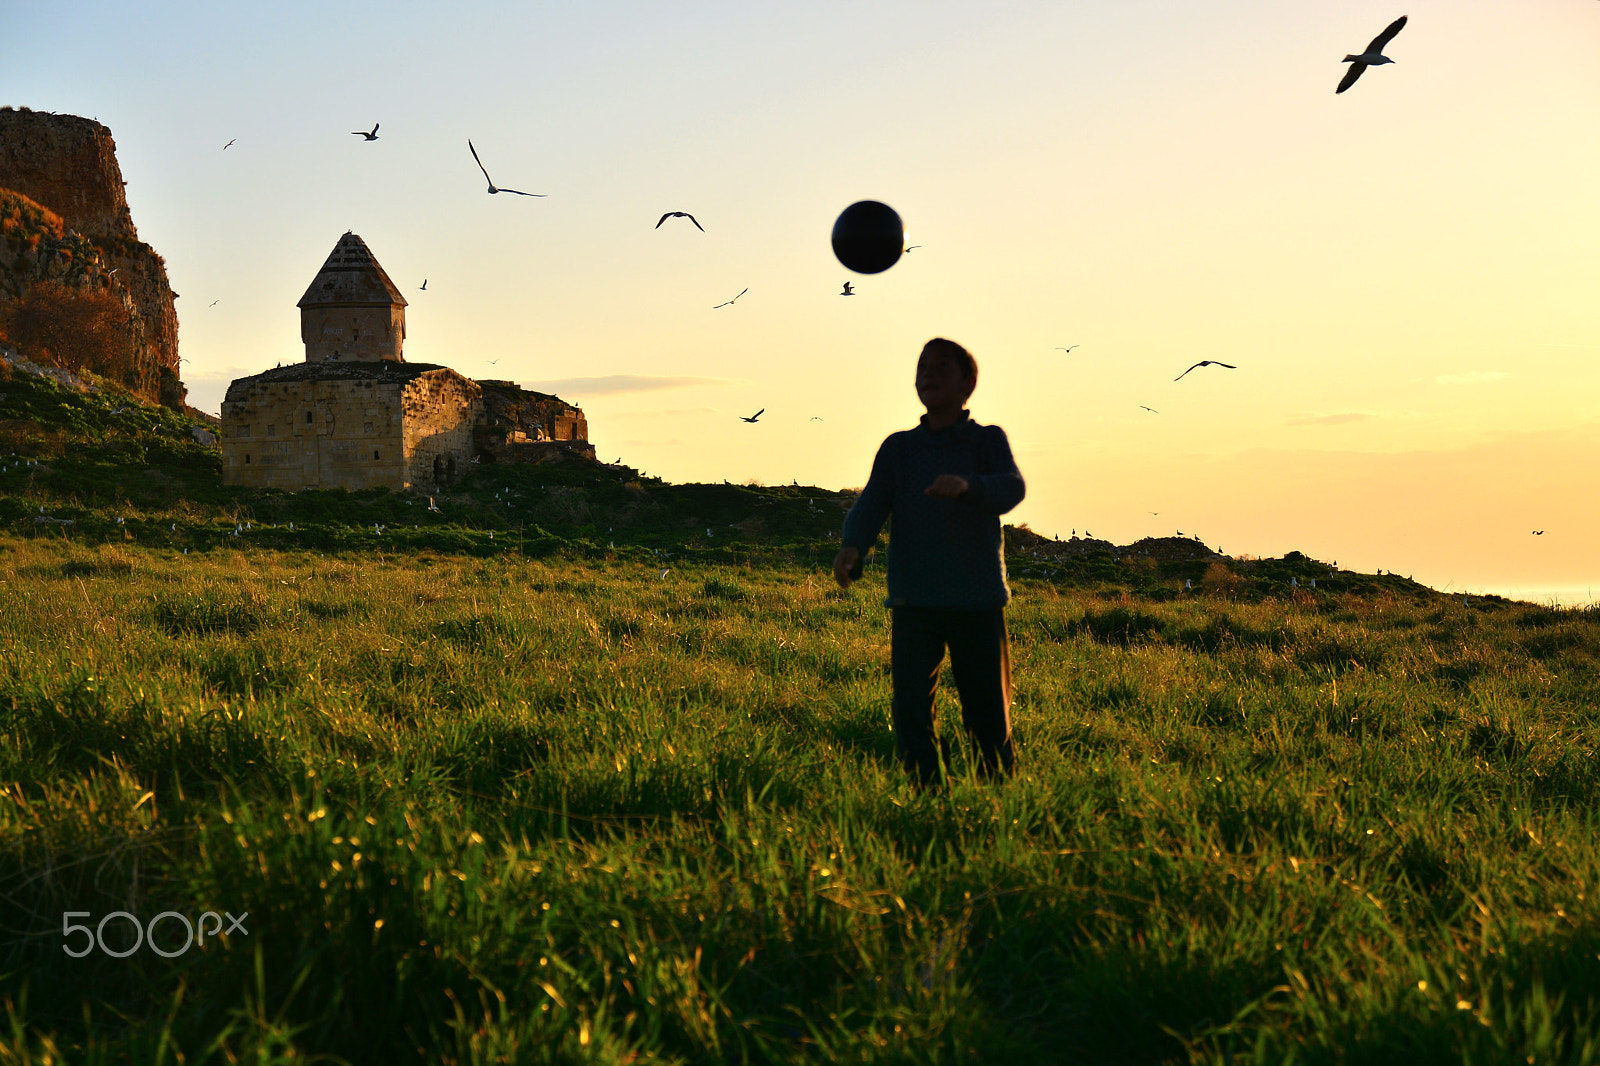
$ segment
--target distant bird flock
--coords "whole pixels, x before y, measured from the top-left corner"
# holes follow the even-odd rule
[[[1407,24],[1408,16],[1401,16],[1393,21],[1359,53],[1346,55],[1342,61],[1350,65],[1335,88],[1336,95],[1348,91],[1369,67],[1391,64],[1395,61],[1383,51]],[[487,191],[490,195],[505,193],[526,197],[541,197],[545,195],[496,185],[469,137],[468,142],[469,152],[487,184]],[[661,214],[653,228],[660,230],[670,219],[684,219],[703,234],[706,229],[694,214],[681,210],[670,210]],[[1194,370],[1214,366],[1234,370],[1238,366],[1210,359],[1201,359],[1172,380],[1180,381]],[[361,137],[365,143],[379,140],[380,123],[375,122],[370,131],[351,131],[351,135]],[[750,290],[747,286],[735,296],[712,307],[718,309],[732,306]],[[838,295],[853,296],[857,294],[852,282],[845,281]],[[764,408],[750,416],[739,416],[741,421],[754,425],[764,412]],[[1057,346],[1056,350],[1069,354],[1082,345],[1074,344],[1070,346]],[[1139,404],[1141,409],[1152,414],[1159,413],[1155,408]],[[235,137],[222,146],[224,151],[238,142]],[[909,244],[903,251],[908,252],[923,246]],[[437,508],[430,497],[428,510],[438,512]],[[426,292],[429,282],[425,277],[420,289]],[[1534,530],[1533,536],[1543,535],[1544,530]],[[814,416],[813,421],[822,420]]]

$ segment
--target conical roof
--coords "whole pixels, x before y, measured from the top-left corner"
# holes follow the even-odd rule
[[[297,305],[301,309],[313,306],[406,306],[407,302],[359,236],[347,231],[336,244],[332,252]]]

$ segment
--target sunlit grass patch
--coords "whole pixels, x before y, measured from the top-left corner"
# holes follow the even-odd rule
[[[1393,596],[1144,596],[1023,583],[1010,611],[1019,774],[1001,786],[980,783],[960,742],[947,795],[917,794],[899,769],[889,723],[888,622],[880,573],[843,595],[823,569],[672,562],[551,558],[332,558],[296,551],[90,549],[43,540],[0,543],[0,860],[0,890],[21,930],[0,945],[0,995],[19,1009],[7,1048],[56,1046],[58,1058],[151,1059],[163,1039],[192,1061],[227,1061],[273,1047],[358,1061],[490,1057],[585,1061],[1019,1061],[1254,1062],[1447,1061],[1576,1061],[1600,1040],[1596,825],[1595,614],[1405,602]],[[61,952],[61,912],[193,913],[249,910],[249,931],[170,960],[147,952],[80,965]],[[940,680],[940,731],[960,734],[949,673]]]

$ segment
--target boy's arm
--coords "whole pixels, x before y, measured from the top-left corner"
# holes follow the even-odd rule
[[[855,547],[862,557],[876,541],[879,533],[890,512],[893,496],[893,465],[890,454],[890,439],[885,440],[876,454],[868,483],[846,517],[841,538],[841,548]]]
[[[1004,514],[1019,504],[1025,496],[1025,483],[1016,465],[1004,431],[999,426],[990,426],[985,429],[980,445],[982,464],[990,473],[974,476],[968,480],[968,490],[959,499],[990,514]]]

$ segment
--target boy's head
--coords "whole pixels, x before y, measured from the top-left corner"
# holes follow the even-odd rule
[[[915,382],[919,398],[930,411],[937,409],[958,409],[963,406],[977,385],[977,366],[974,357],[962,346],[944,338],[935,338],[926,343],[919,356]]]

